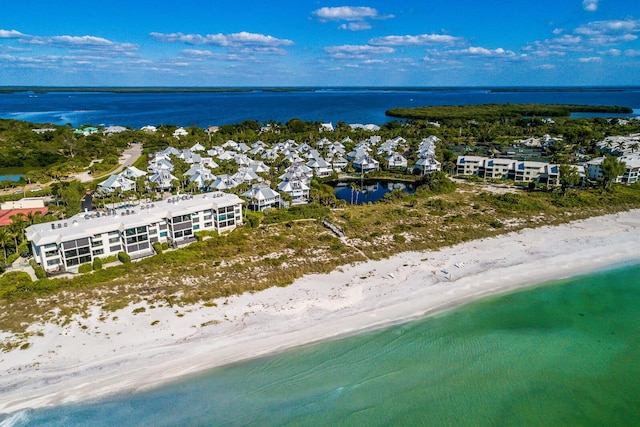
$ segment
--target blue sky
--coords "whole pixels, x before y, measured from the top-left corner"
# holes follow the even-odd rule
[[[94,2],[63,0],[2,0],[0,15],[0,85],[107,86],[473,86],[640,85],[640,0],[513,0],[501,2],[477,0],[316,1],[298,0],[169,1],[105,0]]]

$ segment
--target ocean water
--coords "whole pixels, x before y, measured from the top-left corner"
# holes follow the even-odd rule
[[[635,109],[634,115],[640,114],[640,88],[528,90],[493,90],[484,88],[418,89],[310,89],[274,92],[258,90],[239,92],[157,92],[135,93],[83,92],[58,92],[40,93],[28,92],[0,93],[0,117],[41,123],[70,124],[75,127],[88,124],[122,125],[137,128],[147,125],[207,126],[236,123],[246,120],[256,120],[262,124],[272,120],[283,123],[294,117],[309,121],[384,124],[394,119],[384,115],[390,108],[432,105],[452,105],[498,103],[534,103],[604,105],[619,105]]]
[[[94,426],[132,425],[166,426],[183,425],[245,425],[268,426],[296,425],[387,426],[445,425],[456,426],[529,426],[536,425],[637,426],[640,416],[640,265],[631,265],[557,282],[515,293],[487,298],[432,317],[216,369],[145,393],[124,395],[103,401],[20,412],[5,419],[6,425],[53,426],[89,425]]]

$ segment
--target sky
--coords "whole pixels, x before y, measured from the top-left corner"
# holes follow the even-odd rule
[[[192,87],[394,86],[595,86],[640,85],[640,1],[636,0],[405,0],[383,1],[249,0],[187,0],[173,1],[103,0],[99,2],[74,0],[2,0],[0,6],[0,86],[183,86]]]

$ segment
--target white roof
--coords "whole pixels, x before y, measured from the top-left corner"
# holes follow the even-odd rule
[[[31,225],[25,229],[27,239],[38,245],[64,242],[117,230],[121,231],[133,227],[142,226],[159,222],[177,215],[182,215],[209,209],[217,209],[221,207],[232,206],[243,203],[237,195],[218,192],[212,192],[194,196],[176,196],[161,202],[135,206],[128,209],[118,209],[108,214],[90,214],[82,213],[68,219]]]

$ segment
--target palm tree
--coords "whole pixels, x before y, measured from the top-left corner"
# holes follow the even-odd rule
[[[28,222],[27,217],[23,213],[19,213],[10,217],[12,221],[7,227],[14,238],[15,246],[17,251],[18,246],[24,235],[25,229]]]
[[[31,225],[43,222],[43,216],[41,211],[29,211],[26,216],[27,222],[30,226]]]
[[[7,247],[12,241],[12,237],[8,230],[6,228],[2,227],[1,229],[0,227],[0,246],[2,247],[4,255],[4,262],[6,265],[7,259]]]

